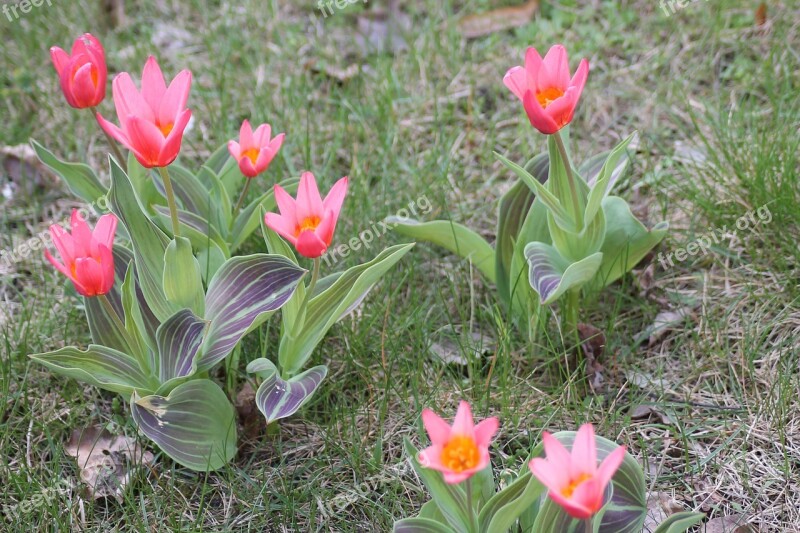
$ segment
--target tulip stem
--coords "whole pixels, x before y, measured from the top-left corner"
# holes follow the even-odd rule
[[[476,519],[474,513],[472,489],[472,478],[470,477],[465,481],[466,501],[468,516],[470,527],[474,528],[476,523]]]
[[[107,140],[115,157],[118,161],[119,164],[125,173],[127,174],[127,162],[120,150],[115,140],[101,127],[100,128]],[[99,113],[96,107],[92,106],[90,109],[94,113],[95,119]]]
[[[169,207],[171,220],[172,222],[173,236],[176,238],[180,236],[179,221],[173,188],[167,167],[158,167],[161,176],[164,184],[167,195],[167,199]]]
[[[241,207],[242,206],[250,186],[251,178],[246,178],[246,181],[233,212],[234,218],[235,219],[239,212]]]
[[[592,519],[590,518],[585,520],[585,533],[594,533],[593,525],[592,523]]]
[[[577,188],[574,175],[564,143],[559,130],[553,136],[563,161],[567,176],[574,210],[578,229],[582,229],[583,223],[583,214],[580,207]]]
[[[312,277],[306,292],[306,304],[311,300],[312,294],[314,290],[319,277],[321,263],[320,258],[315,258],[313,268]]]

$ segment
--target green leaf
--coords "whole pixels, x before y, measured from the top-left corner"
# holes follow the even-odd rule
[[[601,208],[602,202],[608,195],[615,180],[611,178],[616,174],[617,176],[622,173],[618,168],[618,163],[627,161],[625,150],[635,135],[635,133],[629,136],[614,148],[610,153],[590,191],[588,200],[585,210],[584,218],[587,223],[591,221]]]
[[[218,230],[204,218],[184,210],[178,209],[177,211],[181,232],[181,236],[188,238],[194,248],[200,250],[208,248],[213,244],[217,246],[224,254],[226,258],[231,256],[227,243]],[[162,226],[171,232],[171,215],[168,207],[162,206],[155,206],[154,209]]]
[[[268,424],[290,416],[297,412],[304,404],[308,402],[316,391],[327,374],[328,370],[326,366],[322,365],[317,366],[287,380],[283,380],[277,373],[277,369],[270,374],[264,364],[247,368],[255,368],[264,380],[259,387],[255,399],[257,407],[265,417]]]
[[[669,517],[658,526],[654,533],[683,533],[692,527],[701,523],[705,516],[703,513],[687,512],[680,512],[669,516]]]
[[[206,322],[196,316],[188,309],[183,309],[174,315],[160,326],[157,331],[158,363],[156,370],[161,386],[156,392],[160,395],[167,394],[179,383],[194,375],[197,369],[197,359],[206,327]]]
[[[209,193],[204,186],[192,172],[174,162],[168,170],[176,199],[182,209],[208,221],[214,221],[213,214],[217,207],[212,202]],[[160,194],[166,198],[166,192],[160,174],[156,173],[154,177],[154,182]]]
[[[510,530],[517,521],[521,514],[530,508],[539,499],[545,488],[530,472],[526,472],[515,480],[512,484],[494,495],[481,510],[479,517],[480,530],[489,533],[504,533]]]
[[[149,376],[145,375],[136,359],[119,351],[99,345],[90,345],[87,350],[82,351],[74,347],[67,347],[52,352],[30,355],[31,359],[45,366],[56,373],[88,383],[102,389],[118,393],[128,397],[136,390],[143,392],[151,392],[158,387],[157,380]]]
[[[464,259],[471,261],[480,272],[491,282],[496,282],[495,259],[495,252],[491,245],[482,237],[470,229],[458,223],[444,220],[439,220],[428,222],[421,222],[411,219],[391,216],[385,219],[385,224],[398,233],[414,239],[433,243],[442,247]]]
[[[640,222],[636,219],[627,203],[621,198],[614,196],[609,196],[603,202],[602,206],[606,221],[605,237],[601,251],[603,255],[603,261],[594,284],[600,287],[606,286],[618,279],[634,267],[663,239],[670,225],[666,222],[661,222],[649,230]]]
[[[133,418],[140,430],[149,438],[158,445],[161,450],[178,463],[192,470],[205,472],[219,469],[228,463],[237,453],[236,419],[233,407],[218,385],[207,379],[188,381],[178,386],[167,396],[152,395],[143,397],[134,394],[131,405]]]
[[[393,528],[394,533],[452,533],[456,530],[448,526],[427,518],[421,518],[408,518],[395,522]]]
[[[566,231],[577,233],[583,229],[586,222],[584,215],[588,192],[588,185],[572,170],[574,190],[571,186],[567,169],[572,169],[571,160],[564,161],[558,146],[555,135],[548,136],[549,167],[547,188],[557,199],[568,215],[568,221],[563,220],[554,212],[550,210],[557,224]],[[564,139],[565,148],[568,141]],[[577,195],[577,199],[572,198]]]
[[[568,290],[580,287],[590,281],[597,273],[602,261],[603,254],[599,252],[575,263],[570,263],[562,257],[554,247],[538,242],[534,242],[527,245],[525,249],[525,255],[529,263],[530,275],[529,280],[531,286],[540,297],[542,305],[549,305],[555,301]]]
[[[459,485],[452,485],[445,482],[442,473],[422,466],[418,460],[419,451],[414,446],[407,437],[404,441],[404,448],[413,468],[426,487],[450,526],[458,533],[469,533],[475,529],[468,519],[468,510],[466,506],[466,495]]]
[[[203,316],[205,308],[205,295],[202,281],[201,268],[199,263],[192,253],[192,245],[186,237],[177,237],[170,242],[165,252],[164,261],[163,284],[164,293],[167,299],[178,307],[191,309],[196,315]]]
[[[605,151],[591,157],[582,163],[578,171],[584,181],[588,184],[590,188],[594,186],[611,152],[612,151]],[[614,185],[624,173],[628,166],[630,159],[626,151],[618,161],[611,174],[608,187],[612,189]]]
[[[88,203],[93,204],[106,195],[107,190],[101,183],[92,169],[87,165],[80,163],[70,163],[59,159],[35,140],[31,139],[30,142],[41,162],[60,176],[67,184],[69,188],[74,194]]]
[[[152,170],[144,167],[139,163],[134,154],[130,152],[128,157],[127,166],[127,175],[139,201],[146,213],[151,213],[154,206],[160,204],[166,204],[166,199],[158,192],[151,174],[158,174]]]
[[[122,287],[122,303],[124,310],[126,329],[130,336],[139,340],[142,352],[145,356],[140,362],[142,369],[149,373],[153,372],[157,367],[157,352],[156,333],[160,324],[147,305],[142,292],[136,280],[135,265],[131,258]]]
[[[230,254],[223,250],[213,241],[209,241],[205,247],[199,248],[196,255],[204,282],[208,285],[219,270],[230,257]]]
[[[552,243],[554,247],[562,257],[571,262],[579,261],[601,250],[604,239],[606,226],[604,214],[601,210],[590,222],[585,224],[580,232],[576,233],[562,229],[555,221],[551,213],[548,213],[548,227]]]
[[[447,524],[447,521],[444,515],[438,507],[435,501],[430,500],[422,506],[418,515],[419,518],[424,518],[432,520],[441,524]]]
[[[381,280],[388,270],[398,262],[415,244],[411,243],[393,246],[386,249],[370,262],[353,267],[342,274],[327,290],[310,300],[302,330],[295,338],[290,335],[282,335],[279,351],[279,361],[283,374],[290,377],[301,369],[316,347],[322,340],[332,325],[345,316],[360,302],[377,282]]]
[[[287,334],[295,330],[295,328],[302,328],[302,323],[305,318],[304,313],[305,309],[303,305],[306,298],[306,289],[304,284],[300,283],[297,288],[294,294],[281,310],[282,330],[283,334]],[[297,260],[292,247],[274,231],[267,227],[262,218],[261,227],[266,244],[269,253],[279,255],[285,257],[296,264]],[[323,280],[319,280],[315,287],[315,294],[321,288]]]

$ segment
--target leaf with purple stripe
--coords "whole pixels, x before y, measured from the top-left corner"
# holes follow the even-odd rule
[[[530,267],[530,284],[540,297],[542,305],[549,305],[570,289],[580,287],[591,280],[597,273],[602,263],[603,254],[598,252],[572,264],[563,258],[553,246],[538,242],[532,242],[525,247],[525,255]]]
[[[256,404],[266,419],[268,424],[290,416],[299,410],[313,395],[327,374],[328,369],[323,364],[310,369],[305,372],[286,381],[279,376],[276,370],[262,382],[256,394]],[[265,375],[261,371],[259,375]]]
[[[207,323],[195,315],[189,309],[184,309],[175,314],[158,328],[157,339],[159,358],[158,376],[163,386],[157,392],[162,395],[175,386],[175,382],[170,383],[171,380],[189,377],[196,372],[196,358],[202,343],[203,334]]]
[[[193,470],[205,472],[221,468],[233,458],[237,451],[236,419],[233,407],[220,387],[211,380],[202,379],[181,383],[167,396],[154,395],[143,397],[133,395],[131,403],[132,415],[139,429],[149,438],[158,445],[161,450],[178,463]]]
[[[257,254],[252,256],[235,257],[225,262],[211,281],[206,296],[206,320],[211,324],[203,343],[202,354],[198,362],[198,369],[208,369],[225,358],[247,332],[261,324],[267,318],[269,313],[278,309],[289,300],[306,271],[287,259],[278,255]]]

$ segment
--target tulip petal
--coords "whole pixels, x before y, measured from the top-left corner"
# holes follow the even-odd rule
[[[56,46],[50,47],[50,53],[53,64],[56,71],[60,76],[70,61],[70,57],[64,50]]]
[[[432,443],[436,445],[444,446],[450,438],[451,432],[451,426],[438,415],[438,414],[427,408],[422,410],[422,420],[426,431]]]
[[[331,189],[323,202],[323,207],[326,211],[331,210],[334,214],[334,218],[338,218],[346,195],[349,183],[349,178],[346,176],[336,182]]]
[[[494,436],[497,432],[499,428],[499,420],[495,416],[482,421],[476,425],[474,430],[476,443],[479,448],[488,448]]]
[[[112,248],[118,221],[117,217],[113,214],[107,214],[100,217],[92,233],[93,239],[99,245],[103,245],[109,249]]]
[[[441,463],[441,457],[443,449],[442,445],[435,443],[419,452],[417,459],[423,467],[434,469],[438,471],[448,471]]]
[[[81,292],[76,283],[76,289],[85,296],[94,296],[102,294],[103,280],[103,268],[98,261],[90,257],[80,257],[76,259],[75,268],[75,280],[85,292]]]
[[[126,133],[120,128],[106,119],[98,112],[96,115],[96,119],[101,128],[110,136],[130,149],[131,143]]]
[[[136,151],[143,156],[146,162],[142,164],[149,168],[167,165],[160,165],[161,162],[159,158],[163,147],[165,143],[165,139],[162,133],[154,123],[146,120],[138,116],[130,116],[125,124],[125,130],[128,132],[132,147],[135,147]]]
[[[605,458],[597,470],[596,476],[597,482],[600,486],[601,490],[605,490],[605,488],[611,480],[625,458],[626,450],[625,446],[619,446]]]
[[[112,89],[113,97],[118,118],[120,125],[124,128],[128,117],[133,116],[140,116],[149,122],[153,122],[155,118],[154,112],[137,89],[133,81],[128,73],[124,72],[115,77],[112,83]]]
[[[588,78],[589,68],[588,60],[582,59],[577,69],[575,74],[569,85],[577,91],[574,97],[575,105],[579,101]]]
[[[255,167],[249,157],[242,157],[238,160],[238,164],[241,172],[245,177],[251,178],[256,177],[259,173],[256,165]]]
[[[186,107],[191,89],[192,77],[191,71],[183,70],[172,81],[160,101],[157,111],[157,119],[160,124],[176,123],[179,117]]]
[[[325,242],[328,247],[331,244],[335,230],[337,221],[337,218],[331,210],[327,210],[315,232],[323,242]]]
[[[539,103],[534,96],[533,92],[529,91],[525,95],[523,99],[524,108],[532,125],[537,129],[544,134],[549,135],[553,134],[560,129],[553,119],[544,111]]]
[[[461,435],[473,437],[474,433],[474,423],[471,408],[468,402],[461,400],[455,416],[452,428],[452,435]]]
[[[77,209],[73,209],[71,217],[71,233],[73,241],[74,251],[75,258],[85,257],[90,255],[91,251],[92,233],[90,228]]]
[[[300,233],[295,246],[298,252],[306,258],[313,259],[320,257],[327,251],[327,244],[313,231],[308,230]]]
[[[539,87],[554,87],[564,91],[569,87],[570,80],[569,64],[567,51],[563,45],[558,44],[551,47],[543,60],[543,69],[538,79]]]
[[[603,507],[604,491],[598,484],[596,479],[592,478],[582,483],[577,486],[569,499],[571,503],[580,509],[588,511],[592,515],[598,512]]]
[[[547,115],[550,116],[554,123],[560,128],[570,123],[573,117],[575,107],[578,101],[575,99],[576,91],[574,87],[569,87],[564,95],[552,101],[543,112]]]
[[[569,484],[569,479],[567,470],[556,464],[548,460],[536,457],[529,462],[529,468],[535,477],[552,492],[560,492],[563,488]]]
[[[589,509],[583,506],[574,500],[566,498],[560,493],[556,491],[550,491],[548,494],[550,498],[564,509],[564,511],[572,517],[581,520],[585,520],[591,517],[594,513]]]
[[[570,454],[560,441],[559,441],[548,432],[543,432],[542,439],[547,461],[555,465],[564,472],[565,476],[569,477],[569,465],[571,461],[571,457]]]
[[[159,111],[161,103],[167,89],[164,77],[159,65],[155,57],[151,55],[146,62],[143,71],[141,84],[142,88],[141,93],[144,100],[152,111],[154,116],[159,116]]]
[[[228,150],[230,154],[234,159],[238,161],[240,159],[242,150],[239,144],[236,141],[232,140],[228,142]]]
[[[535,87],[529,86],[529,78],[527,70],[524,67],[516,66],[507,71],[503,79],[503,82],[509,90],[521,100],[523,100],[525,93],[529,90],[535,90]]]
[[[59,225],[55,224],[50,226],[49,231],[54,244],[62,260],[66,264],[73,264],[75,255],[73,239],[71,235]]]
[[[171,131],[166,138],[159,154],[159,166],[167,166],[173,162],[177,157],[180,151],[184,132],[191,118],[192,114],[191,110],[185,109],[178,117]]]
[[[295,235],[296,224],[291,220],[284,216],[273,213],[265,213],[265,225],[283,237],[295,247],[297,243],[297,239]]]
[[[308,218],[317,217],[322,218],[324,211],[322,201],[314,175],[310,172],[304,172],[299,183],[296,204],[296,215],[299,222]]]
[[[240,130],[240,136],[239,140],[243,150],[247,150],[256,146],[253,139],[253,134],[252,127],[249,120],[245,119],[242,124]]]
[[[72,279],[72,274],[70,270],[63,264],[57,261],[51,254],[49,250],[45,249],[44,254],[46,259],[60,272],[67,277]]]
[[[253,139],[256,146],[262,148],[269,143],[271,132],[271,126],[268,124],[262,124],[257,128],[253,134]]]
[[[98,294],[107,294],[113,286],[115,279],[114,257],[111,249],[104,244],[100,244],[98,248],[99,254],[99,262],[102,272],[102,279],[98,289]]]
[[[77,105],[82,108],[88,107],[92,106],[96,96],[97,88],[94,83],[92,75],[93,67],[92,63],[85,63],[74,74],[71,85],[72,95]]]
[[[576,435],[572,448],[570,466],[570,476],[576,478],[582,474],[588,474],[594,476],[597,470],[597,456],[594,429],[591,424],[584,424],[579,429]]]
[[[274,195],[281,215],[291,222],[293,226],[292,232],[297,225],[299,221],[297,215],[296,202],[293,197],[286,192],[282,187],[276,184],[274,187]]]
[[[541,56],[535,47],[528,47],[525,56],[525,63],[524,67],[529,77],[528,86],[532,88],[540,88],[537,84],[537,79],[538,73],[542,70],[543,60]]]

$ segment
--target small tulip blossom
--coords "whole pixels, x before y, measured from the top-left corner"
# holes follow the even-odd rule
[[[123,72],[115,78],[112,84],[113,95],[120,128],[104,118],[98,112],[97,120],[105,132],[131,150],[141,165],[147,168],[166,167],[176,159],[180,150],[184,131],[191,117],[191,112],[186,106],[191,88],[192,74],[187,70],[180,71],[167,88],[163,74],[155,58],[150,56],[144,67],[140,92],[127,72]]]
[[[543,60],[534,47],[528,48],[525,58],[525,66],[515,66],[506,73],[503,82],[522,102],[531,124],[542,133],[552,135],[571,122],[588,76],[589,66],[587,59],[582,59],[574,76],[571,80],[567,51],[562,45],[553,45]]]
[[[421,451],[418,458],[421,465],[443,473],[444,481],[450,484],[458,484],[487,467],[490,461],[488,448],[499,427],[499,420],[495,417],[489,418],[475,425],[469,404],[461,400],[452,427],[429,408],[422,411],[423,423],[431,441],[431,446]]]
[[[94,107],[100,104],[106,96],[107,70],[104,50],[99,40],[87,33],[75,40],[70,54],[55,45],[50,50],[51,58],[55,69],[59,76],[62,91],[69,105],[79,109]]]
[[[232,140],[228,143],[228,150],[232,157],[236,160],[243,175],[249,178],[255,177],[266,170],[282,145],[285,135],[282,133],[271,139],[271,126],[267,124],[259,125],[254,132],[248,120],[244,120],[240,129],[239,142]]]
[[[325,199],[321,199],[315,177],[311,172],[304,172],[301,177],[296,200],[278,185],[274,186],[275,198],[281,214],[269,213],[265,214],[265,222],[267,226],[289,241],[302,256],[313,259],[321,257],[331,244],[337,221],[346,195],[348,184],[348,177],[344,177],[336,182]]]
[[[592,424],[584,424],[578,431],[573,444],[571,453],[551,434],[544,432],[542,437],[546,458],[533,458],[529,464],[530,471],[549,489],[549,497],[559,505],[572,517],[583,520],[591,518],[602,508],[606,488],[624,459],[626,451],[624,446],[620,446],[608,455],[598,468],[597,461],[597,454],[594,430]]]
[[[55,223],[50,228],[51,237],[60,255],[62,262],[57,261],[47,249],[44,256],[53,266],[72,281],[78,293],[84,296],[91,297],[107,294],[113,286],[115,277],[114,261],[112,250],[117,224],[117,217],[113,214],[102,215],[93,231],[77,210],[73,210],[71,218],[71,234]]]

